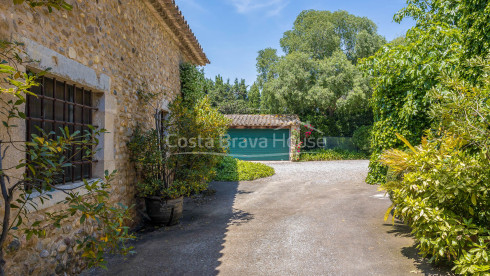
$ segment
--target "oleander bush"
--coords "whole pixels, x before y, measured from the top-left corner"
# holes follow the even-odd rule
[[[245,161],[230,157],[224,157],[221,162],[218,166],[215,181],[244,181],[253,180],[257,179],[271,176],[275,174],[275,170],[271,167],[267,165],[260,163]]]

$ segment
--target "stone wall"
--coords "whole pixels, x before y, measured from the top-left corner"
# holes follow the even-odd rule
[[[48,66],[54,67],[50,74],[54,77],[79,84],[95,90],[99,110],[95,118],[98,124],[109,130],[102,141],[103,148],[96,171],[99,175],[105,170],[118,169],[118,174],[113,184],[112,201],[131,205],[135,203],[134,184],[135,174],[132,166],[128,161],[128,153],[126,146],[135,127],[138,123],[148,126],[152,125],[152,109],[141,105],[136,94],[137,89],[146,89],[152,92],[165,92],[158,101],[164,105],[180,94],[179,65],[184,59],[175,40],[162,21],[144,0],[85,0],[67,1],[73,4],[73,11],[54,11],[50,14],[43,8],[30,9],[25,5],[14,6],[12,0],[0,0],[0,38],[26,42],[26,53],[41,56],[41,63],[29,64],[26,68],[30,70],[43,69]],[[33,238],[27,241],[24,235],[18,233],[19,239],[10,239],[7,257],[8,275],[47,275],[67,273],[76,274],[83,267],[74,248],[74,238],[85,231],[90,233],[91,229],[80,229],[78,220],[64,222],[62,229],[48,228],[48,237],[41,239]],[[43,210],[31,214],[42,218],[44,211],[52,211],[62,206],[40,206]],[[17,130],[19,137],[25,136],[22,122]],[[19,157],[15,152],[9,152],[10,160],[17,161]],[[139,215],[134,213],[135,224],[138,220]]]
[[[291,138],[290,147],[290,161],[298,161],[300,157],[300,152],[298,152],[298,147],[301,145],[298,143],[302,142],[300,136],[301,129],[301,125],[299,124],[293,124],[290,129],[290,140]]]

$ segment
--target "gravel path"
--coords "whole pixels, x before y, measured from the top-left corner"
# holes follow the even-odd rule
[[[88,275],[325,275],[445,275],[418,257],[413,240],[406,225],[385,223],[382,218],[390,202],[376,187],[365,184],[368,161],[333,161],[296,163],[284,162],[266,162],[275,168],[277,174],[268,178],[247,182],[212,183],[212,187],[217,191],[215,195],[197,199],[190,199],[185,202],[184,219],[180,225],[142,234],[135,244],[137,253],[126,260],[118,257],[110,258],[107,271],[97,270],[87,271]]]

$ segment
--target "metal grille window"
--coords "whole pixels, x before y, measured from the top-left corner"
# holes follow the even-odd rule
[[[60,128],[68,127],[70,133],[78,131],[83,134],[88,129],[88,125],[92,125],[93,112],[96,108],[93,107],[93,96],[91,91],[75,85],[67,84],[66,81],[59,81],[54,78],[41,77],[40,82],[41,86],[32,87],[30,91],[38,96],[28,96],[26,104],[26,140],[32,139],[31,134],[39,134],[37,127],[48,133],[52,131],[56,133],[56,136],[61,135]],[[56,183],[61,184],[78,181],[83,179],[92,178],[92,160],[84,160],[82,154],[78,153],[69,161],[73,166],[65,168],[63,176],[56,180]],[[73,156],[75,149],[73,148],[68,152],[66,152],[66,157]]]

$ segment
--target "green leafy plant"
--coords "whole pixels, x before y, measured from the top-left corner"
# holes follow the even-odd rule
[[[145,131],[138,128],[134,131],[133,136],[127,146],[131,153],[130,159],[136,166],[140,179],[136,186],[140,196],[144,197],[155,196],[172,199],[199,192],[207,188],[207,183],[212,179],[215,172],[215,167],[226,151],[222,139],[227,130],[228,120],[214,108],[212,108],[207,97],[197,96],[196,92],[201,86],[188,84],[182,86],[190,93],[187,98],[179,97],[172,102],[169,107],[169,114],[163,122],[159,116],[160,107],[154,106],[155,114],[155,128]],[[188,65],[181,67],[182,82],[194,81],[199,71],[191,70]],[[151,105],[152,101],[158,94],[147,97],[140,96],[141,99],[146,99],[146,103]],[[139,94],[146,94],[143,89]]]
[[[354,131],[352,138],[354,145],[360,150],[364,152],[369,153],[371,148],[371,144],[372,126],[363,126],[358,128],[358,129]]]
[[[392,148],[404,148],[405,146],[394,134],[399,133],[414,145],[419,144],[424,131],[433,123],[438,123],[438,118],[427,116],[434,100],[429,96],[429,91],[440,83],[440,77],[451,72],[459,72],[466,80],[474,83],[481,82],[482,78],[481,67],[472,65],[468,60],[475,57],[487,57],[490,47],[490,38],[487,34],[490,29],[490,2],[486,0],[470,0],[454,1],[432,0],[428,1],[420,0],[409,0],[406,7],[395,15],[394,19],[397,23],[407,17],[411,17],[416,20],[417,24],[407,32],[404,40],[381,48],[375,55],[361,62],[361,67],[372,79],[373,95],[371,101],[375,120],[373,128],[371,162],[367,182],[371,184],[381,183],[385,181],[387,168],[377,161],[383,151]]]
[[[136,185],[138,196],[143,197],[158,197],[170,199],[175,199],[192,192],[189,187],[182,182],[174,181],[175,173],[173,169],[174,161],[173,153],[163,139],[159,139],[157,130],[153,129],[144,132],[138,127],[133,134],[131,141],[128,144],[128,148],[132,153],[130,159],[135,165],[140,176],[140,180]]]
[[[352,136],[353,131],[363,125],[372,124],[373,116],[371,108],[368,102],[372,92],[369,82],[369,77],[364,76],[356,65],[360,59],[372,55],[385,43],[385,39],[377,33],[377,27],[372,21],[365,17],[359,17],[344,11],[331,11],[304,10],[295,19],[292,29],[285,32],[280,41],[285,56],[279,56],[277,50],[270,48],[258,51],[256,67],[258,72],[257,84],[260,88],[260,103],[262,112],[281,114],[285,113],[298,115],[303,122],[309,122],[326,135],[331,136]]]
[[[343,160],[360,160],[367,159],[368,155],[366,153],[339,149],[316,149],[314,150],[306,151],[302,152],[299,161],[322,161]]]
[[[49,214],[50,219],[54,221],[55,226],[60,227],[63,220],[76,215],[80,216],[79,220],[81,225],[95,225],[94,233],[102,233],[99,235],[88,234],[79,236],[77,240],[77,249],[81,251],[82,255],[88,262],[88,267],[97,266],[105,268],[106,261],[104,257],[105,253],[126,255],[133,252],[133,247],[126,244],[135,238],[126,223],[131,220],[130,208],[120,203],[114,205],[110,203],[110,184],[116,172],[110,174],[106,170],[104,179],[99,179],[90,183],[84,179],[84,187],[87,192],[87,195],[82,195],[78,192],[71,191],[67,193],[67,198],[59,204],[64,204],[69,207],[61,211]]]
[[[220,163],[217,167],[217,171],[216,176],[214,179],[216,181],[248,181],[271,176],[275,174],[275,170],[271,167],[265,164],[254,162],[245,161],[230,157],[224,157]]]
[[[420,146],[414,146],[401,135],[397,134],[398,138],[407,146],[407,150],[391,149],[382,154],[381,162],[389,167],[391,176],[381,187],[389,192],[394,204],[386,213],[386,219],[393,208],[393,214],[411,226],[413,235],[419,242],[418,247],[423,255],[434,261],[453,261],[455,273],[467,275],[488,275],[490,271],[490,153],[490,82],[488,78],[490,70],[489,63],[473,62],[472,67],[479,66],[486,81],[481,85],[472,85],[455,74],[445,78],[440,86],[430,91],[431,97],[437,100],[429,114],[438,118],[440,123],[427,132]]]

